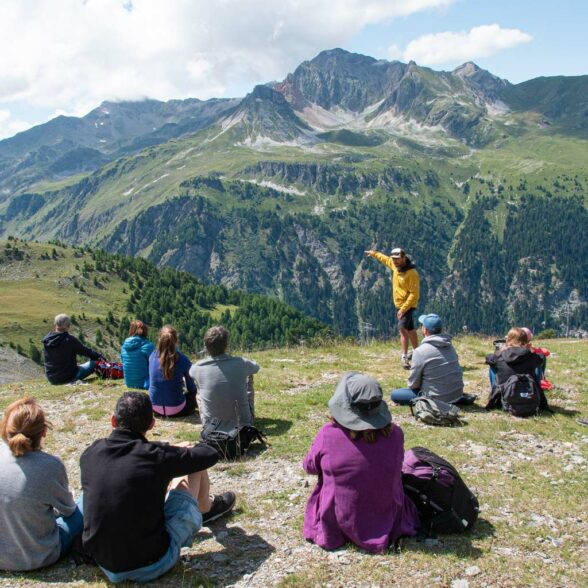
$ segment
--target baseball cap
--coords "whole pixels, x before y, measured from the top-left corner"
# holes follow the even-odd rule
[[[391,252],[391,257],[394,258],[400,258],[405,256],[405,253],[403,249],[401,248],[394,248]]]
[[[442,322],[440,317],[436,314],[432,314],[423,315],[419,316],[418,321],[421,324],[429,331],[434,334],[442,332]]]

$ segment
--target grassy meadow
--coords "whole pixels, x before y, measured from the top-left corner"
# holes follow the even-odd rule
[[[483,410],[488,386],[483,356],[492,351],[491,339],[469,336],[456,339],[468,392],[479,394],[477,405],[465,408],[465,426],[458,428],[434,428],[415,422],[407,408],[391,407],[394,420],[405,432],[405,448],[423,444],[453,462],[479,498],[482,514],[470,535],[442,536],[422,542],[406,539],[400,554],[368,555],[351,546],[329,553],[304,541],[301,534],[305,502],[315,481],[301,470],[300,462],[327,415],[326,405],[341,374],[348,370],[366,371],[379,379],[385,391],[405,383],[406,372],[401,369],[396,341],[360,347],[350,343],[336,343],[318,348],[278,349],[250,354],[263,368],[255,380],[257,425],[269,435],[269,448],[256,450],[244,460],[214,467],[210,477],[216,490],[234,489],[240,498],[237,510],[230,518],[200,532],[192,547],[183,551],[181,562],[155,584],[163,586],[389,586],[393,585],[473,587],[583,586],[588,576],[586,552],[588,488],[588,429],[576,423],[580,415],[587,416],[588,342],[573,340],[541,341],[555,355],[548,361],[548,376],[556,388],[548,395],[555,413],[523,420]],[[51,386],[39,380],[0,387],[0,410],[17,397],[31,394],[43,402],[54,427],[47,440],[47,449],[64,459],[74,493],[79,493],[79,455],[92,440],[110,433],[109,416],[114,403],[125,387],[120,383],[91,380],[88,386]],[[86,565],[76,567],[70,558],[46,569],[24,574],[0,574],[0,586],[102,586],[107,584],[97,568]],[[159,420],[150,437],[155,440],[197,441],[200,429],[197,416],[178,420]]]

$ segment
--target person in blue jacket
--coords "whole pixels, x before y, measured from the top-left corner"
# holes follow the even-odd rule
[[[188,416],[196,410],[196,398],[197,388],[189,373],[191,363],[187,356],[182,353],[177,349],[178,339],[178,332],[170,325],[165,325],[160,330],[156,348],[149,357],[149,393],[153,406],[153,410],[157,415],[171,417]],[[184,394],[184,382],[187,390]]]
[[[121,354],[125,384],[129,388],[140,389],[149,390],[149,357],[155,349],[155,345],[148,339],[148,326],[140,320],[133,320],[130,325],[128,337],[124,342],[121,349]]]

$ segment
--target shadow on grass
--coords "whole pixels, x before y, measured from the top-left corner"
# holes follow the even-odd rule
[[[292,421],[283,419],[261,418],[255,418],[255,426],[262,431],[269,437],[277,437],[282,435],[289,431],[292,426]]]
[[[550,404],[549,407],[554,414],[560,414],[569,417],[574,417],[580,414],[580,411],[573,409],[569,409],[552,404]],[[546,412],[542,414],[544,415],[553,416]]]
[[[479,518],[473,529],[470,533],[445,535],[439,535],[432,538],[422,539],[406,539],[401,546],[402,551],[414,551],[432,554],[453,554],[463,558],[476,559],[483,555],[485,551],[471,544],[477,540],[484,539],[495,536],[495,528],[490,522],[485,519]]]
[[[101,582],[106,586],[108,582],[98,566],[86,565],[77,566],[70,555],[49,566],[39,569],[27,572],[0,572],[0,581],[4,581],[9,580],[8,586],[24,585],[34,583],[34,585],[45,586],[53,584],[63,585],[68,583],[81,582],[96,585]]]
[[[465,414],[470,413],[486,413],[488,412],[484,407],[479,404],[475,403],[468,405],[460,405],[458,406],[460,410],[464,412]]]
[[[215,540],[222,546],[222,550],[186,556],[182,557],[183,567],[175,566],[173,576],[177,577],[178,573],[185,576],[187,566],[196,577],[204,578],[208,581],[203,585],[232,585],[242,580],[244,576],[255,573],[259,568],[271,555],[275,551],[274,547],[258,534],[248,534],[239,526],[227,527],[224,519],[211,524],[210,529]]]
[[[233,585],[242,579],[244,575],[254,573],[269,557],[275,551],[274,547],[257,534],[250,535],[238,526],[227,527],[225,520],[211,523],[210,528],[215,540],[222,546],[222,550],[208,551],[204,553],[191,553],[181,556],[180,561],[167,573],[156,580],[156,586],[218,586]],[[0,580],[9,580],[14,585],[33,581],[42,585],[49,585],[55,583],[83,582],[107,586],[111,585],[97,566],[85,564],[76,567],[72,559],[68,557],[49,567],[30,572],[20,572],[12,573],[0,572]],[[194,545],[197,546],[199,539],[206,540],[211,535],[202,531],[196,537]],[[121,586],[136,586],[137,584],[126,582]]]

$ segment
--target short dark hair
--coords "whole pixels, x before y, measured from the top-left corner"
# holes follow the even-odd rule
[[[146,433],[150,426],[153,419],[153,410],[151,401],[149,395],[144,392],[125,392],[118,400],[115,408],[114,415],[118,428],[128,429],[133,432],[142,434]]]
[[[229,334],[226,328],[219,326],[215,326],[208,329],[204,337],[204,343],[209,354],[212,356],[223,354],[226,350],[228,345],[228,340]]]

